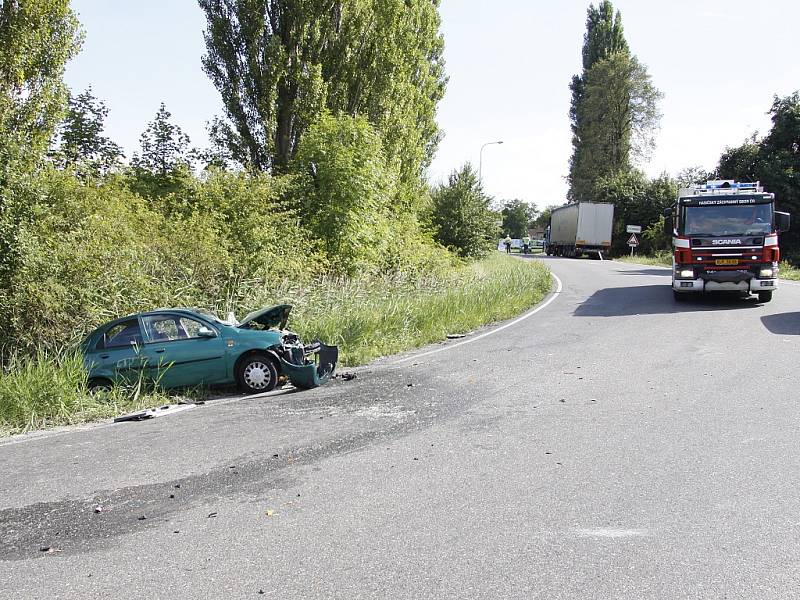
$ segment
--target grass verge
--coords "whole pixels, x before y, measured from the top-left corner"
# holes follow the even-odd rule
[[[388,277],[352,279],[323,279],[312,285],[273,292],[261,299],[262,305],[283,300],[296,306],[289,326],[308,340],[317,338],[340,346],[340,365],[345,366],[363,364],[375,358],[415,348],[445,338],[447,334],[465,333],[482,325],[515,316],[541,301],[551,288],[550,272],[539,262],[518,260],[497,253],[484,260],[460,266],[447,272],[420,278]],[[32,356],[13,356],[0,366],[0,436],[56,426],[91,421],[170,402],[169,397],[157,391],[146,391],[141,381],[130,387],[117,387],[109,393],[91,396],[87,389],[87,378],[80,355],[65,353],[57,355],[40,352]]]
[[[424,278],[406,279],[400,276],[352,280],[326,279],[307,289],[289,290],[279,299],[295,305],[290,326],[308,340],[317,338],[340,347],[340,360],[343,367],[362,364],[376,358],[415,348],[445,338],[447,334],[465,333],[485,324],[513,317],[539,302],[550,291],[551,281],[548,270],[538,262],[517,260],[496,252],[484,260],[464,265],[445,273]]]
[[[666,251],[662,251],[652,255],[637,255],[633,257],[627,256],[618,257],[613,260],[628,263],[655,266],[663,266],[672,267],[672,254]]]
[[[80,355],[66,351],[60,354],[51,354],[41,351],[31,356],[11,356],[0,368],[0,436],[63,425],[92,421],[163,404],[170,401],[164,393],[145,389],[142,380],[130,386],[118,386],[109,392],[92,395],[88,392],[86,372]]]

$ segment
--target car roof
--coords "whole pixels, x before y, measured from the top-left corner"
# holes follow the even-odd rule
[[[175,313],[182,314],[191,315],[207,321],[213,320],[209,317],[210,313],[206,313],[200,309],[184,308],[159,308],[157,309],[130,314],[102,324],[90,333],[88,337],[92,336],[97,332],[119,324],[129,320],[136,319],[141,316],[144,316]]]

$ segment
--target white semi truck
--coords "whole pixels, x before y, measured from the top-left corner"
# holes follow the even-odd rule
[[[585,254],[590,255],[596,255],[601,257],[610,251],[612,237],[614,210],[614,205],[609,203],[578,202],[566,205],[553,210],[551,214],[550,223],[545,235],[545,252],[549,255],[572,257],[579,257]]]

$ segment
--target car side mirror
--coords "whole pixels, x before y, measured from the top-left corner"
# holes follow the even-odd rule
[[[779,232],[784,232],[789,231],[791,224],[791,217],[789,213],[775,211],[775,218],[776,230]]]
[[[205,338],[213,338],[217,337],[216,332],[206,327],[200,327],[197,333],[198,337]]]
[[[671,208],[667,208],[663,210],[664,222],[664,227],[663,231],[665,236],[671,237],[674,231],[673,216],[673,212]]]

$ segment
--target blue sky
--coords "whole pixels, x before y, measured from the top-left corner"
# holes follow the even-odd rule
[[[479,149],[484,142],[501,139],[506,143],[485,149],[483,171],[486,190],[498,199],[519,198],[543,206],[562,203],[566,190],[565,177],[570,150],[568,80],[580,69],[580,55],[587,2],[575,0],[442,0],[442,12],[449,86],[439,111],[439,123],[446,134],[430,172],[432,181],[440,180],[467,160],[477,164]],[[658,147],[650,163],[642,166],[651,174],[674,173],[687,166],[712,167],[726,146],[736,145],[755,130],[766,132],[770,124],[766,114],[774,94],[786,95],[800,88],[796,27],[800,20],[800,3],[793,0],[670,0],[616,0],[631,49],[650,70],[655,85],[664,93],[662,126],[657,136]],[[222,110],[218,94],[202,71],[204,17],[194,0],[143,0],[120,2],[104,0],[72,0],[87,35],[83,50],[67,67],[66,83],[77,92],[91,85],[95,95],[106,102],[110,110],[106,132],[131,155],[138,147],[138,138],[163,100],[196,146],[206,144],[205,123]]]

